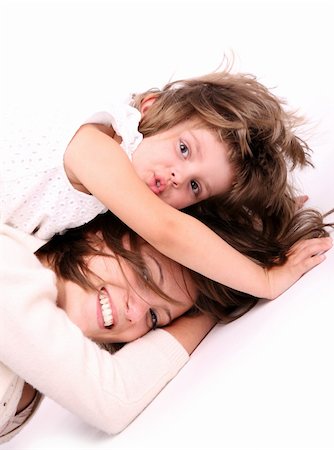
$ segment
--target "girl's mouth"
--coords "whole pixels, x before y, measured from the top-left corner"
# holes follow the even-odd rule
[[[109,300],[108,294],[107,293],[103,287],[99,292],[99,299],[103,321],[104,327],[109,329],[112,327],[113,323],[113,314]]]
[[[157,195],[161,194],[165,189],[166,187],[166,182],[161,178],[157,178],[155,175],[149,184],[150,189]]]

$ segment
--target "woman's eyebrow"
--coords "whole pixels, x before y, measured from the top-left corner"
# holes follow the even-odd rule
[[[163,285],[164,283],[164,277],[163,273],[162,268],[159,262],[155,257],[151,256],[151,258],[155,263],[158,269],[159,275],[159,285]]]
[[[152,259],[155,263],[158,268],[159,274],[159,283],[160,287],[162,287],[164,283],[164,278],[163,271],[161,265],[157,259],[155,257],[151,256]],[[168,321],[167,324],[171,323],[173,319],[172,315],[170,311],[167,306],[163,306],[160,308],[162,308],[168,317]]]

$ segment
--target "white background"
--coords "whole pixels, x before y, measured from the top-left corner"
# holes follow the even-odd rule
[[[258,75],[260,80],[308,117],[313,129],[311,138],[316,169],[303,171],[298,179],[301,189],[310,195],[310,204],[325,211],[334,206],[334,130],[333,15],[330,1],[185,1],[128,1],[46,1],[1,1],[0,37],[1,55],[1,109],[10,102],[21,103],[24,109],[55,108],[60,105],[73,109],[97,104],[156,86],[160,87],[169,80],[200,75],[217,69],[225,54],[235,53],[235,68]],[[326,262],[306,276],[277,301],[257,308],[239,321],[227,327],[217,327],[202,344],[179,375],[126,431],[113,438],[107,438],[48,400],[44,402],[36,416],[21,434],[1,448],[8,450],[49,448],[158,449],[330,449],[334,449],[333,336],[334,290],[332,281],[334,262],[332,249]]]
[[[319,146],[327,146],[333,141],[332,128],[334,89],[332,55],[334,36],[330,1],[276,0],[259,1],[251,0],[222,1],[202,0],[95,0],[39,0],[13,1],[0,0],[1,100],[2,107],[9,101],[29,110],[67,107],[71,112],[78,108],[94,108],[114,99],[127,97],[130,93],[161,86],[171,79],[200,75],[216,69],[226,55],[235,54],[235,69],[256,74],[261,81],[308,117],[310,125],[318,126],[311,136],[318,149],[314,161],[324,162]],[[304,176],[315,183],[319,173],[311,172]],[[322,170],[329,170],[328,164],[323,164]]]

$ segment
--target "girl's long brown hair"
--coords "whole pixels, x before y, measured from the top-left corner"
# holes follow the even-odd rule
[[[155,101],[146,111],[140,123],[139,129],[144,137],[166,130],[184,121],[196,118],[199,126],[213,131],[228,147],[228,156],[235,174],[231,190],[185,209],[190,214],[202,221],[240,252],[246,255],[262,266],[271,267],[285,262],[289,248],[296,242],[304,238],[328,236],[328,229],[334,225],[326,222],[325,216],[315,209],[298,209],[296,202],[297,192],[292,182],[292,172],[297,168],[312,166],[311,149],[306,141],[298,133],[306,121],[294,111],[288,109],[286,102],[275,95],[252,74],[232,72],[232,64],[225,60],[225,69],[202,76],[169,82],[161,89],[152,89],[134,97],[133,105],[140,109],[141,102],[148,96],[155,96]],[[219,321],[229,321],[243,314],[257,303],[258,299],[223,286],[196,273],[192,273],[200,292],[196,304],[200,310],[212,313]]]
[[[264,229],[275,234],[286,227],[295,211],[295,190],[289,179],[290,173],[297,167],[312,166],[310,146],[296,133],[304,123],[304,119],[288,109],[285,101],[276,96],[253,75],[245,73],[233,73],[231,66],[227,60],[226,69],[195,78],[174,81],[167,84],[161,89],[152,89],[134,97],[133,105],[140,109],[141,102],[149,95],[156,97],[155,101],[146,111],[140,123],[139,129],[144,138],[168,129],[184,121],[196,118],[199,126],[204,127],[214,132],[220,140],[227,144],[229,160],[235,172],[233,185],[229,191],[216,198],[214,202],[207,200],[208,208],[227,208],[231,213],[239,215],[241,210],[257,217],[261,222]]]

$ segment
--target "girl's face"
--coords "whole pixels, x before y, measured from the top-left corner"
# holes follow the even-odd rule
[[[227,156],[227,146],[219,140],[217,136],[209,130],[204,128],[199,128],[194,120],[188,120],[168,130],[144,139],[133,154],[132,162],[138,175],[150,188],[156,194],[164,201],[177,209],[181,209],[218,194],[226,192],[231,186],[233,178],[233,171]]]
[[[101,279],[93,278],[98,290],[86,290],[71,281],[58,280],[58,306],[65,310],[70,319],[79,327],[86,336],[97,342],[103,343],[122,342],[129,342],[142,336],[153,328],[165,326],[174,319],[187,311],[193,304],[195,297],[196,291],[187,271],[181,269],[180,265],[157,252],[154,248],[145,244],[142,248],[142,254],[154,280],[164,293],[177,302],[170,302],[163,298],[147,287],[143,281],[139,280],[125,263],[122,264],[124,274],[115,258],[100,256],[91,257],[88,264],[90,269]]]

